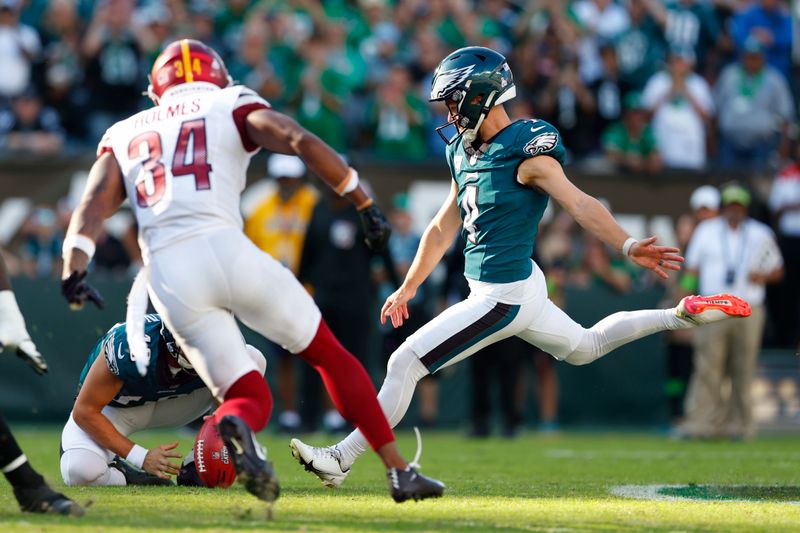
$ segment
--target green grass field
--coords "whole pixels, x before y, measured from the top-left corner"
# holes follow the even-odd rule
[[[548,436],[526,435],[514,440],[468,440],[459,434],[424,432],[423,471],[448,483],[444,499],[398,505],[389,498],[384,474],[376,457],[370,454],[357,464],[344,487],[336,492],[325,488],[293,461],[288,449],[288,438],[261,434],[282,481],[282,496],[275,506],[273,520],[266,520],[265,508],[237,485],[228,490],[165,488],[70,488],[68,493],[82,502],[93,501],[86,516],[80,519],[20,514],[6,482],[0,494],[0,531],[101,531],[106,532],[262,530],[301,531],[611,531],[800,531],[800,505],[786,501],[800,501],[800,437],[764,437],[750,443],[706,442],[671,442],[655,435],[608,433],[583,433]],[[734,488],[732,496],[718,495],[715,488],[668,489],[667,494],[704,494],[738,501],[646,501],[614,496],[609,489],[622,485],[663,485],[667,484],[734,485],[760,486],[764,488]],[[37,430],[19,429],[18,438],[35,466],[62,489],[58,467],[59,429]],[[151,432],[137,437],[138,442],[150,446],[174,440],[174,432]],[[413,433],[401,432],[400,449],[410,458],[415,448]],[[181,448],[188,451],[192,438],[180,433]],[[769,501],[746,501],[761,497]],[[318,444],[326,440],[309,439]]]

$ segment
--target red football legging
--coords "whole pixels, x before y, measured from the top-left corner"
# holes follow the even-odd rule
[[[227,391],[223,402],[214,414],[217,423],[226,415],[233,415],[240,418],[255,432],[262,430],[266,425],[271,414],[273,403],[271,392],[263,376],[256,371],[252,371],[239,378]]]
[[[316,335],[307,348],[298,355],[315,368],[319,373],[334,403],[342,416],[356,426],[362,433],[372,448],[376,450],[395,440],[394,436],[378,401],[376,391],[366,371],[359,361],[343,347],[332,333],[324,320],[321,320]]]

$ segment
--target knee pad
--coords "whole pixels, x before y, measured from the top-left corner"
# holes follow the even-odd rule
[[[60,464],[62,477],[65,484],[69,486],[87,486],[97,484],[106,474],[109,468],[105,458],[90,450],[82,449],[73,449],[65,451],[61,457]]]
[[[562,360],[568,363],[577,366],[589,364],[599,358],[602,354],[599,348],[599,343],[596,332],[590,329],[584,330],[583,336],[575,349]]]
[[[392,355],[389,360],[387,366],[387,374],[386,379],[393,378],[404,380],[409,379],[413,379],[414,385],[423,377],[431,373],[405,341]]]

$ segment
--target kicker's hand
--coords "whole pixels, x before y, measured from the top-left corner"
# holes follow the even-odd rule
[[[385,324],[388,316],[394,328],[402,326],[404,320],[409,318],[409,313],[407,303],[416,295],[416,289],[410,289],[403,285],[396,291],[387,298],[381,310],[380,319],[381,324]]]
[[[663,279],[668,279],[668,274],[666,270],[680,271],[680,265],[685,259],[679,255],[680,249],[672,247],[658,246],[655,244],[657,238],[654,236],[637,242],[630,248],[629,255],[630,259],[641,267],[654,271],[657,275]]]
[[[377,205],[373,204],[358,212],[361,218],[362,226],[366,236],[365,240],[368,247],[374,251],[381,251],[385,248],[391,233],[391,227],[383,213]]]
[[[62,293],[73,310],[77,310],[81,309],[87,300],[92,302],[101,310],[104,306],[104,301],[101,295],[92,287],[84,281],[88,271],[79,272],[75,269],[68,278],[62,280]]]
[[[181,459],[181,454],[175,451],[179,443],[177,441],[171,444],[165,444],[149,450],[142,465],[143,470],[160,478],[165,479],[170,479],[169,476],[179,474],[180,466],[169,460],[172,458]]]

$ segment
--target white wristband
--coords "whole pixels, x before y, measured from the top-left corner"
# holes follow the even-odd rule
[[[133,447],[125,459],[130,463],[136,467],[141,469],[147,454],[148,454],[149,450],[135,443]]]
[[[90,261],[94,255],[96,247],[94,241],[88,237],[80,234],[72,234],[65,237],[62,248],[62,258],[66,258],[67,251],[73,248],[76,248],[84,252],[88,256]]]
[[[359,183],[359,177],[358,172],[354,169],[350,167],[347,180],[343,187],[340,190],[340,196],[343,196],[353,191],[358,187]]]
[[[625,242],[622,247],[622,254],[624,257],[628,257],[631,249],[634,245],[638,243],[638,240],[635,239],[631,237],[629,237]]]

